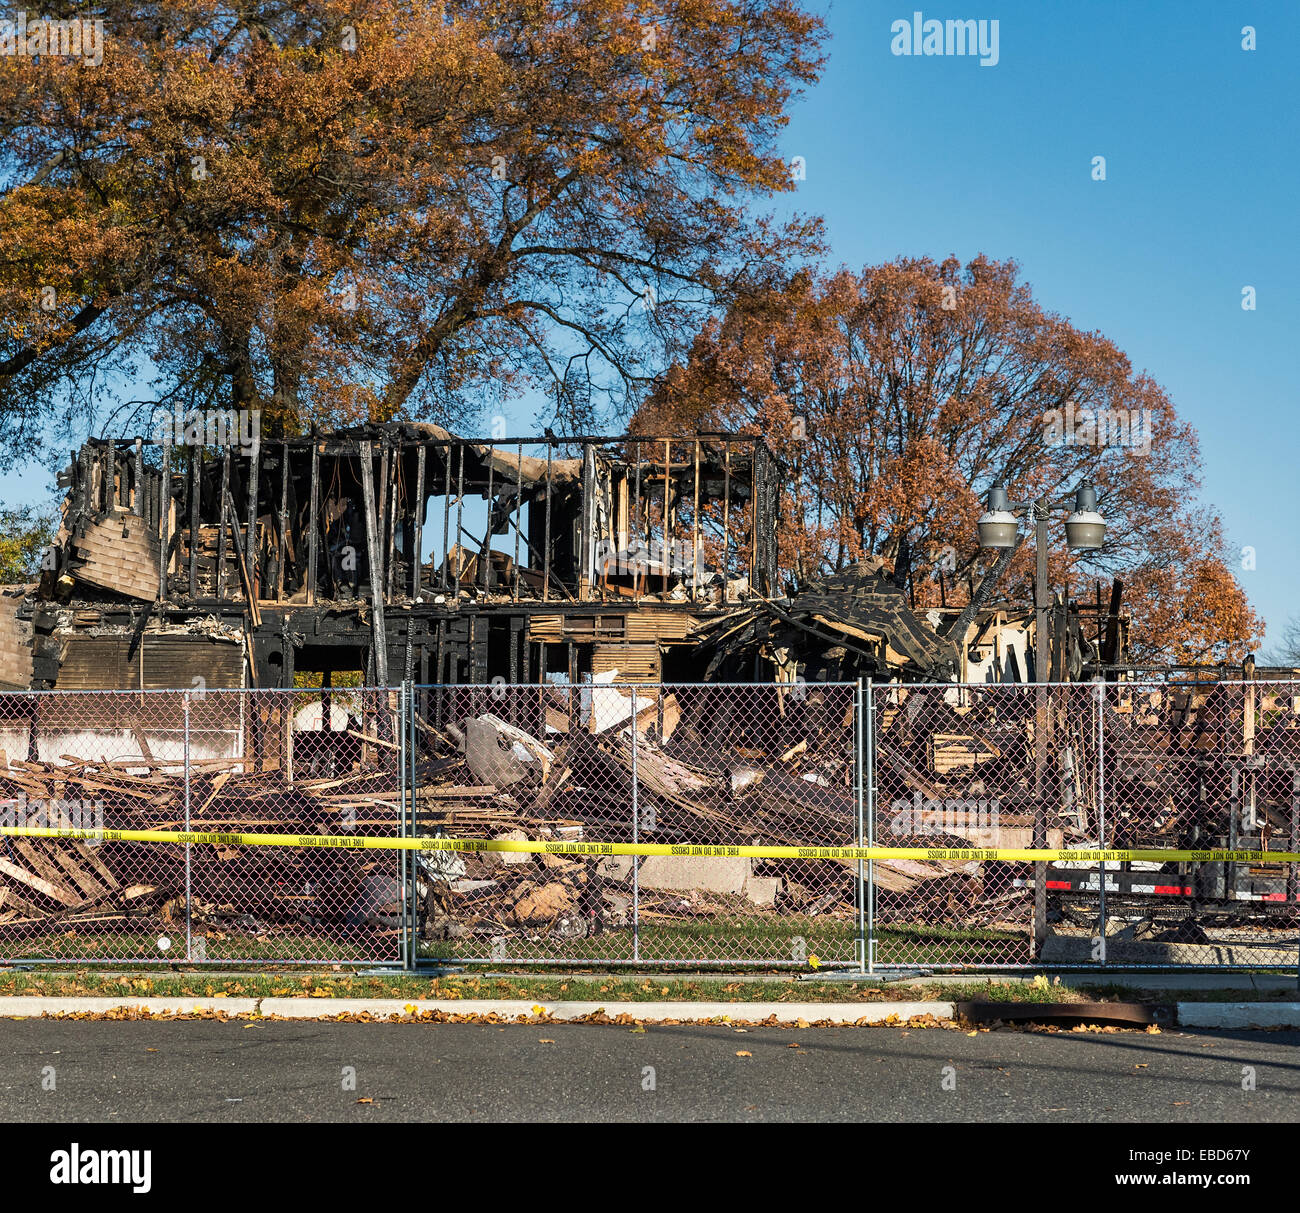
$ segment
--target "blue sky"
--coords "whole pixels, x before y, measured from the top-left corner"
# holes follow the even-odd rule
[[[829,63],[821,81],[796,107],[783,146],[808,162],[794,205],[826,216],[832,263],[855,268],[903,255],[1015,257],[1039,302],[1084,329],[1102,331],[1168,390],[1182,415],[1200,431],[1205,500],[1220,510],[1233,548],[1254,547],[1256,568],[1235,570],[1274,641],[1295,605],[1300,542],[1292,504],[1300,440],[1294,352],[1300,328],[1300,170],[1296,154],[1300,127],[1300,3],[1295,0],[1068,0],[945,0],[939,5],[850,0],[809,4],[829,21]],[[998,19],[998,63],[985,67],[972,57],[893,55],[891,24],[920,10],[924,19]],[[1091,180],[1092,157],[1106,156],[1107,181]],[[1257,290],[1257,311],[1241,310],[1241,288]],[[1257,50],[1242,50],[1242,26],[1256,28]]]

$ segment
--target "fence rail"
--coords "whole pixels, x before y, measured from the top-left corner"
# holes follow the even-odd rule
[[[0,693],[0,824],[96,830],[162,830],[733,846],[1300,851],[1300,683],[890,684],[622,684],[600,681],[578,685],[404,686],[386,689],[33,692]],[[0,962],[412,965],[416,962],[936,970],[1016,967],[1294,967],[1300,864],[1277,862],[1029,862],[976,858],[778,859],[679,855],[624,856],[192,844],[0,836]]]

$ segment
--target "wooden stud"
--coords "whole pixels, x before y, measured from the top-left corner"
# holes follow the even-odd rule
[[[249,484],[248,513],[246,537],[246,548],[249,576],[251,580],[253,601],[256,599],[261,579],[260,550],[257,533],[258,509],[258,499],[260,483],[260,421],[259,432],[248,455],[249,461]]]
[[[522,442],[517,447],[517,470],[514,512],[516,517],[515,530],[514,581],[512,599],[517,602],[519,598],[520,576],[519,578],[520,546],[523,501],[522,496]]]
[[[224,598],[226,543],[225,510],[230,491],[231,456],[229,447],[223,449],[220,494],[220,512],[221,522],[218,529],[218,539],[215,576],[215,595],[219,601]]]
[[[160,495],[158,527],[159,531],[159,604],[165,603],[167,598],[168,562],[168,549],[170,534],[171,477],[170,473],[171,453],[172,447],[169,440],[162,445],[162,471],[160,483]]]
[[[700,494],[700,443],[697,437],[694,444],[694,473],[692,535],[692,582],[690,594],[692,602],[696,600],[699,592],[700,544],[699,512]]]
[[[133,487],[134,499],[134,512],[137,517],[143,517],[145,512],[143,446],[142,439],[137,436],[134,440],[134,483]]]
[[[421,566],[423,527],[426,506],[425,491],[426,447],[422,442],[417,448],[417,478],[414,508],[414,529],[413,546],[410,554],[411,566],[411,596],[414,601],[420,594]]]
[[[275,595],[277,601],[283,600],[285,562],[287,558],[288,503],[290,474],[289,457],[289,446],[286,440],[281,446],[280,510],[276,523],[278,550]]]
[[[543,601],[549,601],[551,545],[552,481],[553,441],[547,439],[547,471],[545,491],[545,513],[543,563]]]
[[[382,584],[374,573],[380,565],[378,525],[373,478],[372,443],[364,440],[361,444],[361,472],[370,575],[372,610],[373,645],[376,685],[386,687],[388,683],[387,647]]]
[[[189,463],[190,485],[190,497],[189,540],[190,544],[189,561],[189,594],[192,599],[198,596],[197,575],[197,558],[200,523],[202,461],[202,447],[191,447]]]
[[[317,570],[319,529],[318,518],[320,506],[320,488],[319,457],[322,444],[313,435],[311,461],[310,499],[308,521],[308,564],[306,594],[307,605],[314,605],[316,600],[316,574]]]

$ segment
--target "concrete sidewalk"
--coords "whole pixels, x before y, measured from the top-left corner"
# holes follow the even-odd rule
[[[927,1015],[949,1021],[955,1014],[955,1003],[935,1001],[914,1002],[776,1003],[559,1001],[445,999],[441,1000],[311,998],[114,997],[0,996],[0,1018],[26,1018],[47,1015],[104,1014],[137,1010],[159,1015],[223,1013],[228,1016],[272,1016],[306,1020],[365,1014],[382,1019],[431,1012],[454,1016],[496,1017],[502,1020],[571,1021],[602,1013],[612,1018],[623,1016],[645,1021],[679,1020],[684,1022],[759,1021],[773,1018],[780,1023],[829,1021],[838,1024],[875,1023]]]
[[[412,1000],[392,999],[167,997],[162,998],[17,996],[0,998],[0,1018],[20,1019],[37,1017],[144,1013],[157,1016],[222,1014],[231,1018],[275,1017],[306,1020],[365,1015],[377,1020],[426,1014],[490,1019],[496,1022],[572,1022],[599,1014],[624,1022],[755,1023],[860,1025],[905,1024],[914,1017],[956,1023],[956,1004],[949,1001],[849,1003],[596,1002],[592,1001],[532,1002],[525,1000]],[[1174,1024],[1187,1027],[1232,1029],[1255,1028],[1300,1028],[1300,1002],[1179,1002],[1172,1004]]]

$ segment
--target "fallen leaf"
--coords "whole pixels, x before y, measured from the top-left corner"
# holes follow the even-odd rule
[[[539,1038],[539,1043],[548,1044],[552,1044],[557,1042],[553,1039]]]
[[[373,1104],[375,1101],[371,1098],[367,1097],[358,1098],[355,1102],[358,1104]]]
[[[1134,1068],[1148,1068],[1149,1063],[1135,1063]]]
[[[735,1055],[738,1057],[752,1057],[752,1052],[748,1051],[742,1050],[741,1051],[737,1051]]]
[[[970,1037],[974,1037],[978,1035],[978,1030],[973,1030],[965,1034]]]
[[[800,1044],[797,1042],[792,1042],[787,1045],[787,1048],[793,1048],[795,1049],[800,1048]]]

